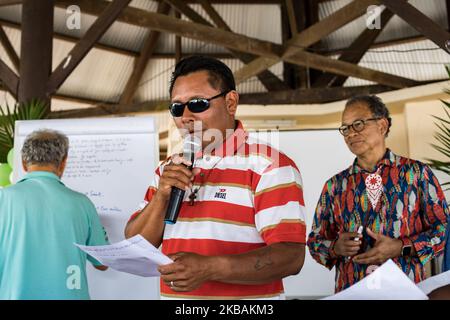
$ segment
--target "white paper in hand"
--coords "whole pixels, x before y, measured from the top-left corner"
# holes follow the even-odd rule
[[[429,294],[433,291],[441,287],[448,285],[450,285],[450,270],[445,272],[429,278],[417,284],[417,285],[424,293],[428,295]]]
[[[75,245],[104,265],[109,267],[115,270],[141,276],[145,277],[160,276],[160,274],[157,269],[160,265],[168,264],[173,262],[170,258],[163,254],[139,234],[133,237],[111,245],[99,246],[87,246],[76,244]]]
[[[406,275],[391,259],[390,259],[372,273],[352,286],[330,297],[324,298],[324,300],[427,300],[428,298]]]

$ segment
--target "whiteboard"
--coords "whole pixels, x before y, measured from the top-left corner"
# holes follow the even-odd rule
[[[306,213],[307,237],[310,232],[317,202],[326,181],[334,175],[347,168],[353,163],[355,156],[350,152],[338,130],[328,130],[271,131],[252,132],[251,135],[267,142],[290,157],[296,164],[302,175]],[[285,278],[284,282],[285,294],[287,298],[316,298],[328,296],[334,293],[335,273],[334,269],[331,271],[314,260],[306,249],[304,266],[298,275]]]
[[[36,129],[45,128],[61,131],[68,136],[70,145],[66,169],[62,178],[63,183],[70,188],[87,195],[95,205],[101,220],[108,234],[111,243],[118,242],[124,239],[124,228],[131,214],[135,212],[154,176],[154,171],[159,161],[158,132],[155,121],[152,117],[123,117],[119,118],[105,118],[17,121],[15,129],[15,152],[13,181],[18,181],[25,173],[22,168],[20,151],[26,136]],[[95,269],[88,263],[87,271],[90,295],[92,299],[159,299],[159,278],[144,278],[110,269],[104,272]]]

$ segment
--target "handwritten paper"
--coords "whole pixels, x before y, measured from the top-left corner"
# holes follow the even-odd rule
[[[173,262],[170,258],[163,254],[139,234],[133,237],[111,245],[101,246],[87,246],[76,244],[75,245],[104,265],[109,267],[115,270],[145,277],[150,277],[161,276],[157,269],[161,265],[168,264]]]
[[[381,266],[372,273],[352,286],[330,297],[324,298],[324,300],[427,300],[428,298],[406,275],[392,260],[388,260]]]

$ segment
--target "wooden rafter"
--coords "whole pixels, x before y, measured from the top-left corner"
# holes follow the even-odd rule
[[[149,59],[155,49],[156,45],[161,33],[158,31],[153,30],[149,30],[149,34],[146,39],[142,47],[139,57],[135,60],[133,69],[131,74],[128,80],[124,90],[120,98],[120,104],[127,104],[131,103],[137,89],[140,81],[145,71],[148,64]],[[157,12],[161,14],[168,14],[170,10],[170,6],[166,2],[162,2],[158,4]]]
[[[178,63],[182,58],[182,37],[178,36],[176,36],[175,39],[175,62]],[[178,19],[182,18],[180,13],[176,11],[175,13],[175,17]]]
[[[382,41],[372,44],[369,49],[376,49],[388,47],[405,44],[408,44],[421,41],[427,40],[427,38],[421,35],[415,35],[417,36],[412,36],[390,39],[391,40]],[[327,56],[337,55],[341,55],[349,49],[347,48],[339,48],[331,50],[323,54]]]
[[[209,0],[212,2],[210,3],[219,4],[240,4],[253,5],[251,4],[258,5],[278,5],[280,4],[282,0]],[[22,0],[0,0],[0,6],[3,6],[20,4],[24,1]],[[186,3],[195,4],[201,2],[198,0],[187,0]],[[165,0],[154,0],[158,2],[162,2]]]
[[[447,17],[447,30],[449,30],[450,28],[450,0],[446,0]]]
[[[228,25],[223,19],[217,11],[212,5],[210,0],[198,0],[198,1],[203,9],[209,16],[216,26],[223,30],[232,31],[230,27]]]
[[[131,50],[126,49],[111,45],[96,43],[94,46],[94,48],[127,56],[132,57],[137,57],[139,53]],[[71,36],[56,32],[53,33],[53,38],[59,40],[65,41],[71,43],[76,43],[81,39],[78,37]],[[5,27],[17,30],[21,30],[21,24],[11,21],[3,19],[0,19],[0,24]]]
[[[16,52],[7,35],[2,25],[0,23],[0,42],[3,46],[16,71],[19,72],[20,66],[20,60]]]
[[[311,24],[307,13],[308,9],[308,5],[307,1],[301,1],[285,0],[283,5],[281,7],[281,24],[283,45],[296,34],[306,29]],[[308,77],[308,69],[303,67],[297,66],[284,62],[283,65],[283,75],[285,82],[289,84],[290,87],[294,89],[303,88],[307,88],[309,84]]]
[[[95,43],[94,48],[101,50],[126,56],[134,58],[139,56],[139,52],[112,45],[106,44],[97,43]],[[55,32],[53,34],[53,38],[58,40],[65,41],[71,43],[77,43],[80,39],[79,37],[75,37]],[[0,24],[7,28],[11,28],[17,30],[21,30],[21,25],[17,23],[8,20],[0,19]],[[169,53],[161,52],[154,52],[149,59],[173,59],[173,54]],[[209,56],[221,59],[234,59],[235,57],[229,53],[205,53],[204,56]]]
[[[141,103],[131,104],[126,105],[112,104],[99,104],[92,108],[76,109],[60,111],[56,111],[51,113],[50,118],[76,118],[91,117],[112,115],[122,113],[129,113],[146,112],[166,110],[168,105],[169,101],[165,100],[158,100],[156,101],[149,101]]]
[[[294,36],[290,41],[288,41],[283,49],[285,57],[289,56],[301,51],[319,41],[324,37],[350,22],[365,13],[369,5],[378,3],[378,0],[354,0],[349,4],[340,9],[303,31]],[[276,58],[261,57],[256,59],[241,69],[235,72],[236,80],[239,83],[255,75],[279,62],[281,60]]]
[[[111,2],[96,20],[83,37],[54,71],[51,75],[47,87],[47,91],[49,95],[53,94],[63,83],[71,73],[87,54],[94,45],[107,30],[121,13],[124,8],[127,7],[131,0],[115,0]]]
[[[0,7],[3,6],[13,5],[22,4],[23,0],[0,0]]]
[[[9,68],[9,66],[1,60],[0,61],[0,79],[4,86],[12,96],[17,100],[19,82],[19,78],[15,72]]]
[[[310,53],[305,51],[301,51],[292,56],[282,58],[286,61],[293,63],[311,67],[312,68],[344,76],[350,76],[371,81],[396,88],[403,88],[417,85],[419,82],[409,79],[363,67],[358,66],[354,64],[343,61],[336,60],[325,57],[321,55]]]
[[[198,40],[208,42],[234,50],[261,56],[265,58],[273,59],[284,60],[297,65],[310,67],[325,71],[343,75],[351,76],[398,88],[410,86],[417,84],[417,82],[407,79],[367,68],[361,67],[348,63],[327,58],[317,54],[309,53],[302,51],[297,54],[290,56],[282,55],[283,47],[278,44],[253,38],[223,30],[191,22],[181,20],[168,16],[133,8],[127,8],[122,16],[122,20],[126,14],[126,20],[133,24]],[[92,3],[88,2],[87,6],[83,9],[85,13],[92,13],[86,9],[98,11],[100,7],[94,7]],[[105,1],[95,1],[96,6],[102,6]],[[77,4],[83,3],[87,0],[78,0]]]
[[[184,1],[180,0],[164,0],[169,3],[178,11],[188,17],[191,21],[208,26],[212,27],[214,26],[188,6]],[[268,70],[262,74],[258,75],[258,78],[262,83],[269,91],[284,90],[288,89],[288,86],[276,76]],[[203,7],[210,16],[210,17],[219,28],[228,32],[232,32],[228,25],[224,21],[213,7],[206,1],[200,1]],[[253,60],[254,56],[241,52],[240,52],[231,49],[231,53],[237,58],[243,62],[247,63]]]
[[[450,39],[450,33],[436,23],[405,0],[398,0],[394,1],[388,0],[380,0],[386,7],[397,15],[405,21],[419,32],[432,41],[437,45],[447,52],[450,51],[446,48],[446,44]]]
[[[171,22],[167,18],[156,23],[156,17],[153,17],[152,24],[158,25],[159,28],[172,31],[183,36],[214,43],[245,52],[257,54],[269,59],[282,59],[286,61],[297,65],[310,67],[342,75],[347,75],[372,81],[382,84],[398,88],[410,86],[417,84],[417,82],[411,80],[355,65],[341,61],[338,61],[315,54],[304,51],[299,51],[295,54],[281,56],[280,52],[283,48],[275,43],[264,41],[225,31],[183,21]]]
[[[213,4],[236,4],[241,5],[239,4],[252,5],[278,5],[284,0],[208,0]],[[197,4],[201,3],[201,0],[183,0],[188,4]],[[166,0],[156,0],[156,1],[160,2]]]
[[[293,0],[285,0],[285,5],[287,17],[288,19],[289,27],[291,34],[296,34],[300,31],[297,24],[295,10],[296,12],[294,5]]]
[[[390,90],[391,88],[384,86],[374,85],[364,86],[340,88],[323,88],[300,90],[293,90],[274,92],[259,94],[244,94],[240,95],[240,104],[277,104],[288,103],[305,104],[322,103],[339,100],[346,99],[356,94],[374,94]],[[157,100],[125,105],[109,104],[98,104],[92,108],[87,108],[52,112],[51,118],[75,118],[101,116],[116,114],[120,112],[125,113],[148,112],[167,110],[168,100]]]
[[[355,64],[358,64],[364,55],[371,46],[387,24],[390,20],[394,14],[390,10],[386,9],[381,13],[380,20],[380,28],[376,28],[372,29],[366,28],[360,34],[352,43],[343,53],[338,60],[347,62]],[[325,73],[320,78],[315,81],[314,86],[318,88],[322,87],[333,86],[342,86],[348,78],[347,76],[337,76],[333,74]]]
[[[417,82],[385,73],[326,58],[322,56],[310,53],[290,56],[282,55],[283,47],[274,43],[257,39],[215,28],[186,21],[181,21],[174,18],[143,10],[127,7],[119,18],[122,21],[140,26],[152,28],[156,30],[167,32],[189,38],[212,43],[239,51],[261,56],[265,58],[283,60],[302,66],[307,66],[329,72],[356,77],[394,87],[401,87],[410,86],[416,84]],[[81,7],[83,12],[91,14],[97,14],[109,1],[97,1],[93,2],[84,0],[74,0],[70,2],[75,3]],[[358,5],[373,0],[359,0]],[[304,33],[302,37],[307,36]]]
[[[333,101],[344,100],[359,94],[375,94],[392,90],[390,87],[379,85],[370,85],[368,86],[358,86],[338,88],[320,88],[296,90],[280,91],[275,92],[257,93],[245,94],[240,96],[239,103],[242,104],[272,105],[277,104],[316,104],[325,103]]]
[[[370,49],[376,49],[402,44],[426,40],[427,38],[422,35],[412,36],[397,38],[372,44]],[[130,57],[139,57],[139,52],[107,44],[102,44],[97,42],[93,47],[97,49]],[[72,43],[77,43],[80,39],[80,38],[59,33],[54,32],[53,37],[58,40],[65,41]],[[21,30],[21,25],[18,23],[10,21],[4,19],[0,19],[0,24],[5,27],[17,30]],[[158,52],[154,52],[150,59],[173,59],[173,53]],[[203,55],[214,57],[220,59],[235,59],[235,57],[229,53],[206,53]],[[338,49],[330,50],[323,54],[328,56],[335,55],[341,55],[348,48],[336,48]]]

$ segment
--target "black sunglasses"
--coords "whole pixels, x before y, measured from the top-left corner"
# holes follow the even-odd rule
[[[190,111],[194,113],[198,113],[202,112],[206,110],[210,107],[210,101],[217,98],[225,95],[231,91],[229,90],[219,93],[219,94],[208,99],[206,98],[200,98],[192,99],[185,103],[175,102],[170,104],[169,107],[170,112],[173,117],[181,117],[184,112],[184,107],[187,106]]]
[[[382,119],[383,118],[371,118],[362,120],[364,119],[354,121],[352,124],[348,125],[342,125],[339,129],[340,133],[344,136],[348,136],[350,133],[350,126],[356,132],[360,132],[365,129],[366,122],[370,121],[374,121]]]

